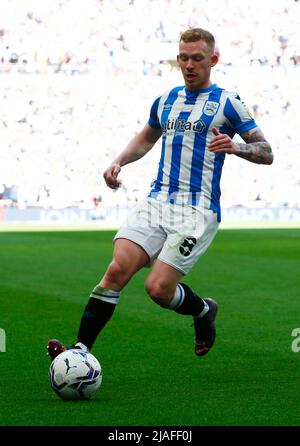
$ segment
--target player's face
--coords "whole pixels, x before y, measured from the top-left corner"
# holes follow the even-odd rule
[[[191,91],[201,88],[206,88],[210,86],[210,75],[211,69],[218,61],[218,56],[214,54],[206,42],[201,40],[194,42],[185,42],[181,41],[179,47],[179,54],[177,57],[177,61],[181,69],[184,79],[186,87]]]

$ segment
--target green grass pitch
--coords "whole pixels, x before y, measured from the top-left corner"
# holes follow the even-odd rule
[[[292,330],[300,325],[300,229],[266,229],[261,230],[220,230],[208,251],[184,280],[202,295],[215,297],[219,304],[216,344],[212,351],[201,359],[193,354],[193,331],[191,319],[156,306],[147,296],[144,290],[144,282],[149,270],[141,270],[125,289],[113,318],[99,337],[92,351],[100,361],[103,368],[103,382],[99,391],[91,401],[64,402],[51,390],[48,378],[49,359],[45,351],[48,338],[56,337],[69,344],[74,341],[82,311],[92,289],[104,272],[111,257],[113,232],[0,232],[0,327],[6,332],[6,352],[0,353],[0,426],[58,426],[89,425],[169,426],[300,425],[299,396],[300,354],[292,351]]]

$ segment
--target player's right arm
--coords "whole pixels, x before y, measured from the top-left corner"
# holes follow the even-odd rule
[[[161,128],[156,128],[152,127],[147,123],[143,129],[129,142],[125,148],[120,154],[105,171],[103,175],[104,178],[108,187],[112,189],[116,189],[120,186],[121,182],[118,178],[118,174],[120,173],[122,167],[127,164],[131,163],[141,158],[148,153],[160,137],[162,133]]]

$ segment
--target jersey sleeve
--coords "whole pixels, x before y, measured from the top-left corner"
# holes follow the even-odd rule
[[[152,128],[161,128],[161,127],[158,116],[158,108],[159,102],[161,97],[158,97],[154,102],[152,105],[149,118],[148,123]]]
[[[257,125],[255,121],[247,107],[240,99],[241,98],[237,95],[234,97],[227,98],[224,109],[224,115],[228,120],[234,131],[240,135],[245,132],[257,127]]]

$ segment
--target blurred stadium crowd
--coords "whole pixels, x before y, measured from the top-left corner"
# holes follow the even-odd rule
[[[105,187],[102,172],[146,121],[154,98],[167,89],[183,83],[176,62],[179,34],[188,27],[200,26],[215,33],[220,53],[220,61],[213,73],[213,80],[223,87],[237,91],[253,112],[255,118],[273,147],[275,158],[273,165],[268,167],[251,164],[239,158],[227,156],[222,181],[222,206],[279,206],[300,207],[300,148],[298,135],[300,92],[300,79],[299,2],[295,0],[259,1],[221,0],[42,0],[0,0],[0,89],[1,107],[0,130],[0,206],[62,208],[75,205],[84,208],[98,207],[100,216],[102,206],[130,205],[145,195],[156,172],[159,155],[159,144],[143,159],[123,169],[121,175],[123,183],[121,190],[114,192]]]

